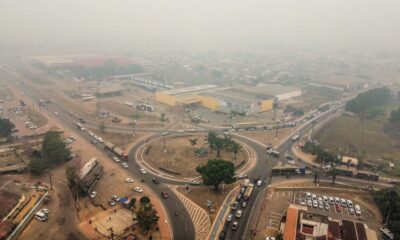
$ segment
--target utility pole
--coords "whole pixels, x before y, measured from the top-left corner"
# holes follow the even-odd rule
[[[273,109],[275,124],[275,140],[278,140],[278,126],[277,113],[278,105],[278,101],[276,98],[273,103]]]
[[[50,189],[53,190],[52,180],[52,176],[50,170],[48,173],[50,185]]]

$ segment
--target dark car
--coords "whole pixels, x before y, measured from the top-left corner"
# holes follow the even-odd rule
[[[152,178],[153,183],[158,184],[161,182],[156,178]]]
[[[238,194],[237,199],[239,201],[240,201],[243,195],[242,194]]]
[[[221,231],[220,236],[219,234],[219,239],[222,240],[226,239],[225,238],[225,234],[226,236],[225,231]]]
[[[162,193],[161,193],[163,198],[166,199],[170,196],[169,195],[168,193],[163,191]]]

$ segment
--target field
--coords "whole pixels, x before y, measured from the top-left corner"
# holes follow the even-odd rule
[[[330,90],[313,87],[310,86],[303,89],[303,93],[301,97],[297,99],[298,100],[294,102],[290,102],[286,103],[289,104],[294,107],[303,109],[306,112],[313,109],[318,108],[321,104],[337,99],[340,95],[341,94],[336,91]]]
[[[396,169],[400,169],[399,165],[400,163],[400,143],[384,132],[384,122],[380,121],[375,121],[365,120],[364,127],[364,134],[362,134],[361,123],[360,119],[356,117],[343,116],[330,123],[317,134],[316,138],[325,148],[330,149],[340,148],[346,150],[347,154],[358,157],[364,155],[364,161],[375,163],[378,170],[382,170],[387,173],[394,173]],[[394,169],[388,169],[388,162],[393,162],[395,165]]]
[[[216,152],[214,149],[213,153],[209,153],[203,157],[196,156],[195,150],[201,148],[209,150],[208,144],[204,142],[204,135],[199,134],[197,135],[166,138],[166,154],[164,151],[163,139],[161,138],[150,143],[150,147],[147,148],[143,156],[146,162],[157,168],[159,167],[179,173],[181,176],[190,177],[198,176],[199,175],[196,171],[197,166],[206,164],[208,160],[216,158]],[[220,159],[231,161],[236,165],[240,164],[244,160],[248,160],[247,152],[244,149],[237,153],[237,158],[235,161],[233,153],[222,150],[221,151]],[[194,138],[198,139],[196,145],[192,146],[188,140]]]

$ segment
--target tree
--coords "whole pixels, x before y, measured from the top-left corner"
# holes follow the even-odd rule
[[[190,144],[193,146],[197,144],[197,140],[199,139],[196,138],[192,138],[194,139],[189,139]]]
[[[384,189],[375,193],[374,198],[376,204],[380,209],[382,215],[385,220],[385,222],[388,227],[394,235],[394,239],[400,239],[400,221],[399,223],[400,215],[400,187],[396,185],[396,187]]]
[[[378,108],[374,107],[376,108],[367,109],[365,113],[365,116],[367,119],[374,120],[385,115],[385,111],[381,108]]]
[[[221,157],[220,156],[220,153],[222,149],[224,149],[225,146],[224,143],[223,139],[217,137],[214,141],[214,146],[217,152],[217,158]]]
[[[66,148],[66,144],[61,140],[60,135],[58,132],[52,131],[48,131],[45,135],[42,145],[42,150],[43,156],[50,165],[59,163],[64,161],[67,160],[70,154],[70,151]]]
[[[98,128],[101,133],[105,133],[106,128],[106,124],[105,126],[104,122],[100,124]]]
[[[71,188],[74,188],[77,184],[77,168],[75,166],[71,165],[70,165],[66,167],[65,172],[68,184]]]
[[[283,240],[283,235],[280,231],[276,236],[276,240]]]
[[[140,201],[141,205],[146,205],[150,203],[150,198],[146,196],[144,196],[140,198]]]
[[[241,152],[242,147],[241,145],[234,141],[232,141],[230,145],[230,149],[234,154],[234,158],[236,161],[237,154],[240,150]]]
[[[157,216],[157,212],[153,207],[151,203],[150,203],[146,205],[142,205],[137,213],[137,218],[139,226],[143,228],[148,231],[149,229],[150,231],[151,227],[157,225],[159,218],[159,216]]]
[[[166,120],[166,114],[165,113],[161,113],[160,117],[160,121],[163,122],[167,121]]]
[[[46,160],[41,158],[35,157],[31,159],[28,165],[29,169],[30,172],[34,175],[38,176],[44,173],[45,171],[49,166],[49,164],[45,161]]]
[[[366,92],[358,94],[357,97],[351,100],[346,103],[346,110],[357,114],[363,114],[367,111],[366,110],[386,104],[391,98],[390,90],[389,89],[385,87],[386,88],[378,88],[372,89]]]
[[[400,126],[400,107],[398,110],[392,111],[390,115],[389,122],[390,122],[398,126]]]
[[[224,182],[224,183],[229,184],[234,182],[235,181],[234,174],[234,164],[228,161],[217,159],[212,159],[214,160],[209,160],[205,166],[197,166],[196,171],[200,174],[201,174],[203,181],[205,185],[210,185],[214,186],[215,191],[218,191],[218,188],[220,184]]]
[[[208,131],[207,140],[209,144],[211,154],[213,151],[214,148],[215,150],[215,142],[218,137],[217,133],[213,131],[210,131],[209,133]]]
[[[9,139],[12,133],[12,129],[16,128],[15,127],[15,125],[8,119],[0,118],[0,137],[4,137]]]
[[[128,208],[134,207],[135,208],[136,207],[136,203],[137,199],[135,198],[131,198],[128,205],[130,207]]]

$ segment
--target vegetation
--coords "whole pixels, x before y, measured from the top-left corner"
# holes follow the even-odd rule
[[[11,137],[12,131],[15,127],[15,125],[8,119],[0,118],[0,137],[4,138],[8,138],[9,139]]]
[[[70,165],[66,167],[65,172],[68,184],[71,187],[69,188],[73,188],[76,187],[78,183],[77,176],[78,169],[74,166]]]
[[[229,151],[234,153],[235,159],[236,161],[236,156],[238,152],[242,149],[241,145],[236,142],[230,138],[231,137],[226,136],[223,138],[219,137],[217,133],[212,131],[211,130],[208,134],[207,139],[210,147],[210,151],[212,154],[213,150],[217,150],[217,156],[215,157],[219,158],[221,150],[224,150]]]
[[[157,212],[153,207],[152,203],[151,203],[149,198],[145,196],[140,199],[140,202],[147,202],[147,204],[141,204],[141,205],[137,213],[137,218],[139,226],[146,230],[147,231],[151,229],[151,227],[156,226],[158,222],[159,218],[159,216],[157,216]]]
[[[192,138],[194,139],[189,139],[190,144],[193,146],[197,144],[198,139],[196,138]]]
[[[385,88],[376,88],[368,91],[364,93],[360,93],[357,97],[347,102],[346,106],[346,110],[357,114],[365,114],[367,110],[370,110],[379,106],[381,106],[389,102],[391,97],[389,89]]]
[[[99,131],[104,134],[106,129],[106,125],[103,123],[105,122],[101,123],[98,127]]]
[[[41,174],[49,168],[56,165],[66,161],[70,155],[70,151],[66,147],[65,143],[62,141],[59,133],[54,131],[48,131],[45,135],[42,145],[41,154],[31,159],[29,164],[29,168],[32,174],[39,175]]]
[[[205,185],[210,185],[214,186],[215,191],[218,191],[218,188],[221,183],[224,183],[229,184],[234,182],[235,181],[234,174],[234,164],[228,161],[217,159],[213,159],[215,160],[209,160],[205,166],[197,166],[196,171],[200,174],[201,174],[203,181]]]
[[[307,141],[304,146],[303,149],[304,152],[312,154],[317,156],[316,160],[317,162],[332,163],[337,161],[337,154],[335,154],[326,150],[325,149],[315,142],[309,141]]]
[[[165,113],[161,113],[160,117],[160,121],[163,122],[167,121],[166,120],[166,114]]]
[[[135,73],[139,73],[143,72],[143,70],[141,66],[137,65],[121,66],[110,60],[106,62],[103,66],[99,66],[86,68],[82,66],[75,66],[71,67],[71,71],[75,76],[79,78],[90,79],[101,79],[108,76],[117,75],[130,74]]]
[[[284,111],[286,113],[291,113],[295,116],[300,116],[304,115],[304,110],[300,108],[293,107],[292,105],[288,105],[288,107],[287,105]]]
[[[382,190],[374,194],[374,198],[377,205],[380,209],[383,218],[387,226],[392,232],[394,235],[394,239],[400,239],[400,186],[395,186],[397,187]]]
[[[141,205],[146,205],[150,203],[150,198],[146,196],[144,196],[140,198],[140,201]]]
[[[390,115],[389,122],[397,126],[398,127],[400,127],[400,107],[398,110],[392,111]]]

